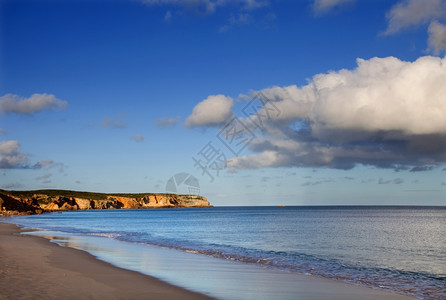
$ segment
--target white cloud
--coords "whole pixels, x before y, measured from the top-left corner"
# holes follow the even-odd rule
[[[234,158],[228,160],[227,165],[229,168],[250,169],[260,168],[267,167],[278,167],[282,165],[282,163],[279,158],[279,151],[274,151],[266,150],[256,155],[243,156]]]
[[[351,3],[355,2],[355,0],[314,0],[314,11],[317,13],[325,13],[330,11],[338,7]]]
[[[14,140],[4,141],[0,142],[0,169],[4,169],[19,168],[25,164],[28,160],[27,156],[21,152],[20,144]]]
[[[406,169],[417,166],[434,165],[446,162],[446,58],[425,56],[413,62],[405,62],[393,57],[375,58],[369,60],[357,59],[358,67],[353,70],[343,70],[315,75],[308,85],[301,87],[294,86],[269,88],[261,91],[275,106],[281,112],[264,122],[262,136],[255,139],[247,146],[255,154],[231,159],[227,166],[234,168],[254,168],[288,166],[326,167],[347,169],[359,164]],[[253,117],[245,119],[248,124]]]
[[[231,109],[233,105],[233,99],[229,97],[222,95],[211,95],[199,103],[195,106],[191,115],[185,120],[185,125],[189,127],[204,126],[217,126],[222,125],[228,121],[233,115]]]
[[[276,101],[274,103],[282,113],[276,119],[301,119],[310,118],[312,125],[313,134],[320,138],[328,138],[329,133],[334,130],[348,130],[372,132],[383,131],[400,131],[406,134],[433,134],[446,131],[446,103],[445,99],[446,91],[446,57],[442,59],[425,55],[414,62],[406,62],[393,57],[365,59],[357,59],[358,67],[354,70],[345,70],[315,75],[311,83],[301,88],[293,86],[283,88],[277,87],[261,91],[265,96]]]
[[[18,153],[20,150],[20,146],[18,142],[19,141],[4,141],[0,143],[0,154],[5,155],[12,155]]]
[[[53,94],[34,94],[28,98],[24,98],[17,95],[11,94],[7,94],[1,97],[0,98],[0,112],[4,114],[12,113],[23,114],[30,114],[38,112],[43,110],[54,109],[62,109],[67,106],[67,102],[62,100],[57,99]]]
[[[0,169],[40,169],[45,168],[47,169],[58,168],[59,172],[64,172],[66,167],[63,163],[56,163],[52,160],[45,160],[38,162],[30,166],[28,156],[21,152],[21,147],[18,141],[14,140],[8,141],[0,141]]]
[[[144,141],[144,137],[140,134],[139,133],[131,137],[131,139],[137,142],[142,142]]]
[[[429,26],[428,31],[429,36],[428,41],[429,48],[434,54],[438,54],[444,50],[446,49],[446,25],[441,24],[437,21],[432,21]]]
[[[422,25],[429,24],[428,31],[428,48],[427,50],[437,55],[446,49],[446,26],[440,23],[439,20],[446,20],[446,0],[403,0],[393,6],[387,14],[388,25],[384,34],[387,35],[395,34],[406,29],[412,29]]]
[[[419,25],[428,24],[431,20],[445,18],[446,16],[446,0],[404,0],[394,5],[387,14],[386,16],[388,20],[388,27],[384,34],[394,34],[399,32],[404,29],[413,28]]]

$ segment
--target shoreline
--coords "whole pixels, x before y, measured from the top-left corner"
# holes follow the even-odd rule
[[[15,224],[5,223],[0,222],[0,299],[31,299],[37,296],[44,299],[173,299],[205,300],[214,298],[172,285],[153,277],[129,270],[119,268],[98,259],[84,251],[60,246],[44,238],[20,234],[22,230]]]
[[[178,286],[191,287],[186,284],[167,283],[154,276],[129,270],[101,260],[88,252],[68,247],[60,246],[44,237],[20,234],[21,230],[16,224],[0,223],[0,252],[2,256],[0,263],[0,299],[31,297],[37,295],[49,299],[62,297],[67,298],[122,299],[134,298],[157,299],[161,297],[165,299],[214,299],[210,296],[224,299],[222,295],[213,295],[214,290],[206,291],[199,290],[202,294],[190,291]],[[356,286],[334,280],[318,278],[301,274],[287,274],[283,272],[271,272],[255,266],[251,266],[241,263],[228,262],[206,257],[216,263],[222,264],[235,276],[245,276],[254,272],[265,273],[251,281],[251,285],[275,285],[274,280],[286,280],[295,287],[286,294],[278,298],[289,299],[297,297],[317,299],[373,299],[377,298],[391,300],[416,299],[411,297],[365,287]],[[185,256],[173,261],[167,260],[177,267],[179,260],[190,260]],[[195,263],[202,259],[199,255],[189,253],[191,260],[197,259]],[[205,263],[209,268],[212,275],[213,267]],[[220,281],[222,288],[226,285]],[[265,281],[265,276],[270,279]],[[218,280],[218,275],[214,280]]]

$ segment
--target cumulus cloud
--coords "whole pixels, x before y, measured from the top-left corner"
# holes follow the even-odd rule
[[[28,98],[21,97],[17,95],[11,94],[7,94],[1,97],[0,98],[0,112],[4,114],[14,113],[19,114],[31,114],[45,110],[54,109],[62,109],[67,106],[67,102],[56,98],[53,94],[34,94]]]
[[[5,130],[1,128],[0,129],[0,134],[6,134],[6,130]]]
[[[322,167],[349,169],[359,164],[379,167],[418,171],[429,170],[430,166],[446,163],[446,58],[425,56],[413,62],[405,62],[393,57],[367,59],[357,59],[358,67],[353,70],[342,70],[315,75],[309,84],[301,87],[293,86],[268,88],[260,92],[279,110],[281,114],[271,114],[263,123],[262,131],[248,146],[253,154],[233,158],[228,161],[229,168],[250,169],[254,168],[287,166]],[[251,116],[244,119],[246,124],[251,124],[256,116]],[[265,105],[257,114],[265,116]]]
[[[319,14],[322,13],[326,13],[338,7],[351,3],[355,2],[355,0],[315,0],[314,3],[314,11]]]
[[[18,141],[13,140],[9,141],[4,141],[0,142],[0,169],[7,169],[18,168],[22,167],[26,164],[28,160],[27,156],[23,153],[21,151],[20,145]]]
[[[169,127],[172,127],[176,125],[179,121],[179,119],[171,118],[160,118],[156,120],[155,119],[154,124],[157,126],[162,129]]]
[[[388,26],[384,34],[394,34],[399,32],[402,30],[415,27],[423,24],[427,24],[434,19],[445,18],[446,14],[446,0],[426,0],[422,1],[418,0],[404,0],[394,5],[387,14]]]
[[[428,31],[428,50],[435,54],[438,54],[446,49],[446,26],[438,21],[441,20],[446,20],[446,0],[403,0],[393,6],[387,14],[388,25],[384,35],[391,35],[407,29],[412,29],[422,25],[429,24]]]
[[[21,147],[18,141],[14,140],[8,141],[0,141],[0,169],[40,169],[44,168],[47,169],[58,168],[59,172],[64,172],[66,167],[63,163],[57,163],[51,160],[45,160],[38,162],[34,164],[30,164],[27,155],[22,152]]]
[[[137,142],[142,142],[144,141],[144,137],[140,134],[139,133],[131,137],[131,139]]]
[[[433,52],[434,54],[438,54],[444,50],[446,49],[446,25],[441,24],[437,21],[432,21],[429,26],[428,31],[429,36],[428,41],[429,50]]]
[[[204,100],[197,104],[194,108],[191,115],[185,120],[185,125],[189,127],[205,126],[217,126],[222,125],[228,121],[234,115],[231,109],[233,105],[233,99],[229,97],[222,95],[211,95]]]

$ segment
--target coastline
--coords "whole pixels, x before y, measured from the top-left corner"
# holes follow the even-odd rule
[[[212,207],[207,199],[202,196],[190,194],[185,195],[175,194],[145,193],[114,193],[110,194],[67,190],[40,190],[22,191],[6,190],[0,189],[0,216],[26,215],[35,214],[41,214],[45,212],[64,211],[116,209],[143,209],[166,208],[197,208]]]
[[[135,298],[156,299],[160,298],[167,299],[213,299],[208,296],[190,291],[157,279],[156,277],[117,267],[98,259],[87,252],[67,247],[62,247],[42,237],[20,234],[20,229],[14,224],[0,223],[0,252],[2,256],[0,263],[0,299],[19,298],[31,297],[37,295],[49,299],[62,297],[67,298],[122,299]],[[296,288],[278,298],[289,299],[298,298],[325,299],[384,299],[391,300],[416,299],[369,288],[351,285],[333,280],[320,278],[299,274],[292,274],[281,272],[270,272],[258,267],[205,257],[207,259],[224,264],[230,277],[245,272],[242,276],[256,272],[268,274],[266,278],[282,281],[285,279]],[[251,283],[261,286],[275,283],[268,280],[256,282],[259,278],[264,280],[266,277],[259,277]],[[201,255],[189,254],[194,258],[201,259]]]
[[[164,282],[156,278],[141,274],[137,272],[119,268],[98,259],[84,251],[66,247],[62,247],[44,238],[20,234],[21,230],[17,225],[0,222],[0,299],[31,299],[37,296],[46,299],[178,299],[200,300],[211,299],[211,297],[187,290]]]

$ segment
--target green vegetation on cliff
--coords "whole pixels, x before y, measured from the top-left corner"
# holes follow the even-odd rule
[[[45,195],[51,197],[58,197],[81,198],[95,200],[107,200],[109,196],[125,197],[132,198],[141,198],[149,196],[158,195],[172,195],[174,194],[160,193],[112,193],[108,194],[104,193],[89,192],[81,191],[63,190],[51,189],[41,190],[19,191],[9,191],[0,189],[0,193],[4,193],[15,197],[22,198],[29,198],[37,194]]]
[[[67,190],[58,190],[54,189],[42,190],[20,191],[9,191],[0,189],[0,193],[8,194],[15,197],[22,198],[29,198],[36,194],[40,194],[45,195],[52,197],[56,197],[60,196],[65,197],[70,197],[83,198],[95,200],[107,200],[107,194],[90,192],[75,191]]]

